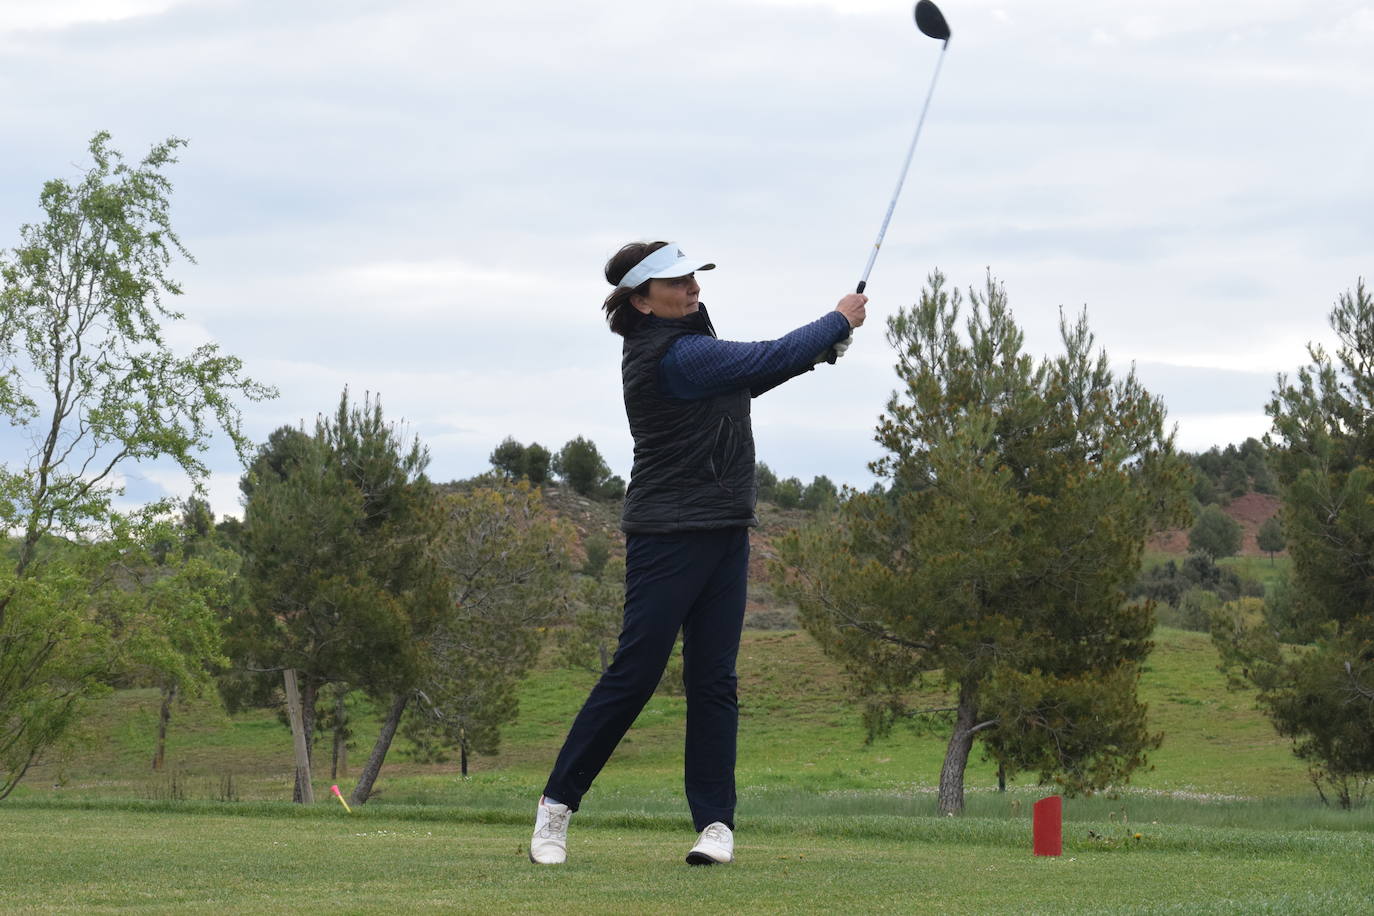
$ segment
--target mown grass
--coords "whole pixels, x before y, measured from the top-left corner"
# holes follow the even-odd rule
[[[329,796],[321,773],[315,807],[290,806],[290,733],[268,712],[227,715],[207,698],[177,709],[170,738],[168,774],[149,774],[158,699],[154,691],[121,691],[105,700],[88,724],[91,741],[69,761],[42,765],[0,809],[0,911],[296,911],[825,912],[843,907],[863,912],[1365,913],[1373,891],[1374,806],[1347,813],[1320,806],[1307,783],[1303,766],[1257,711],[1249,694],[1228,692],[1206,635],[1161,629],[1141,686],[1153,727],[1166,735],[1152,768],[1119,790],[1066,802],[1065,856],[1051,860],[1030,856],[1031,804],[1048,791],[1023,778],[999,794],[992,765],[976,758],[969,768],[966,812],[957,819],[937,816],[934,793],[945,737],[902,730],[868,745],[840,674],[804,632],[747,632],[741,651],[739,861],[726,869],[689,869],[680,861],[692,837],[680,786],[684,706],[681,697],[655,696],[575,817],[568,867],[536,869],[524,859],[532,808],[559,743],[594,678],[585,672],[541,669],[523,686],[520,719],[507,730],[500,755],[476,759],[472,778],[456,779],[455,764],[423,765],[406,760],[401,740],[383,771],[376,799],[349,817]],[[377,724],[364,716],[353,760],[360,762]],[[226,777],[233,777],[235,802],[223,802]]]
[[[1028,913],[1151,912],[1362,912],[1374,887],[1366,864],[1374,848],[1370,835],[1321,831],[1295,833],[1156,825],[1128,832],[1106,823],[1100,831],[1070,820],[1063,858],[1033,858],[1027,824],[979,818],[840,817],[762,818],[741,833],[736,864],[696,870],[681,863],[690,838],[678,824],[644,816],[579,814],[570,838],[570,862],[559,868],[534,868],[525,859],[527,819],[397,806],[371,808],[351,817],[324,807],[142,803],[143,811],[89,799],[84,806],[33,798],[6,810],[4,856],[0,858],[0,908],[31,911],[321,912],[421,911],[506,912],[828,912],[843,908],[861,912]]]

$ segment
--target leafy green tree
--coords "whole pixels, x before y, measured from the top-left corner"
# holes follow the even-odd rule
[[[528,479],[534,486],[541,486],[548,482],[551,458],[551,453],[537,442],[525,446],[512,437],[507,436],[493,452],[489,459],[494,469],[510,480]]]
[[[581,571],[582,575],[595,579],[600,578],[610,557],[611,551],[611,542],[604,534],[594,533],[587,537],[584,543],[586,558]]]
[[[1218,495],[1215,482],[1210,476],[1198,470],[1195,474],[1191,492],[1193,497],[1200,506],[1206,506],[1218,502]]]
[[[599,499],[611,502],[623,499],[626,491],[626,483],[619,475],[611,475],[598,487],[596,495]]]
[[[579,436],[564,445],[552,461],[552,470],[566,483],[582,496],[592,497],[603,495],[603,489],[609,482],[612,476],[609,468],[593,442]],[[623,483],[620,489],[623,494]]]
[[[625,560],[617,557],[609,561],[601,576],[597,579],[581,578],[575,586],[572,595],[570,620],[557,631],[556,638],[559,649],[558,661],[562,666],[602,674],[607,670],[618,647],[618,640],[622,628],[625,597]],[[682,681],[683,665],[679,638],[656,688],[658,694],[680,696],[685,692]]]
[[[217,672],[229,663],[220,653],[223,640],[220,626],[238,610],[241,591],[234,584],[241,563],[236,552],[221,545],[208,502],[195,496],[184,501],[178,522],[161,543],[178,543],[177,551],[154,551],[157,566],[139,573],[169,595],[163,612],[169,620],[179,620],[181,626],[166,626],[164,635],[176,639],[184,657],[204,660],[204,664],[188,668],[184,666],[154,666],[141,680],[155,682],[160,692],[160,705],[152,768],[155,772],[164,769],[167,736],[175,703],[201,695],[209,680],[208,666],[213,665]],[[206,617],[200,621],[184,616],[189,606]],[[134,672],[132,676],[140,680],[140,672]]]
[[[1230,517],[1219,507],[1212,505],[1204,508],[1188,536],[1190,550],[1204,555],[1213,561],[1235,555],[1241,548],[1243,537],[1243,530],[1240,524]]]
[[[525,450],[525,476],[533,486],[542,486],[548,483],[552,456],[548,449],[536,442],[532,442]],[[623,493],[623,483],[621,488]]]
[[[1362,280],[1340,296],[1328,319],[1339,343],[1333,355],[1320,345],[1309,345],[1310,362],[1292,378],[1282,376],[1267,411],[1274,424],[1269,438],[1270,462],[1283,501],[1281,524],[1293,567],[1281,613],[1291,633],[1312,637],[1310,646],[1294,648],[1281,644],[1270,621],[1257,622],[1235,615],[1217,620],[1212,633],[1226,667],[1237,679],[1258,687],[1258,701],[1279,733],[1292,739],[1295,754],[1308,763],[1311,780],[1324,801],[1330,792],[1344,809],[1358,803],[1374,774],[1374,573],[1374,374],[1374,301]]]
[[[1182,595],[1176,612],[1167,607],[1160,613],[1158,621],[1161,625],[1197,632],[1206,633],[1210,632],[1212,617],[1223,606],[1217,592],[1200,588],[1193,588],[1185,591]]]
[[[213,545],[214,515],[207,500],[193,496],[184,503],[181,515],[180,528],[183,554],[189,556],[208,548]]]
[[[518,480],[527,475],[527,448],[512,437],[508,437],[498,445],[489,458],[491,464],[498,471],[513,480]]]
[[[1272,566],[1274,562],[1274,555],[1284,549],[1285,541],[1281,523],[1277,517],[1271,517],[1261,526],[1257,534],[1257,546],[1270,555]]]
[[[1278,575],[1266,589],[1264,597],[1264,621],[1280,644],[1305,645],[1314,643],[1322,634],[1322,620],[1302,605],[1300,598],[1293,587],[1290,574],[1286,571],[1280,571]]]
[[[814,511],[834,504],[838,499],[838,490],[834,483],[827,477],[819,474],[804,490],[800,502],[801,508]]]
[[[406,732],[424,759],[441,760],[449,747],[459,750],[462,775],[467,775],[470,754],[493,754],[499,749],[500,729],[518,714],[517,688],[538,655],[546,626],[565,608],[572,536],[569,526],[546,515],[538,491],[524,482],[508,489],[480,488],[443,497],[444,526],[432,547],[450,598],[444,614],[425,641],[424,667],[416,687],[421,703],[407,720]]]
[[[576,583],[572,594],[571,617],[567,625],[558,630],[559,662],[562,666],[604,673],[608,668],[617,645],[623,617],[625,562],[621,557],[609,560],[600,575],[593,577],[585,576]]]
[[[10,597],[0,665],[0,700],[8,717],[0,723],[0,800],[9,795],[34,763],[46,753],[66,746],[88,701],[108,693],[110,684],[119,682],[171,684],[185,696],[198,696],[211,681],[210,670],[224,663],[216,608],[229,580],[224,571],[199,558],[160,560],[154,547],[172,536],[165,521],[114,518],[109,536],[90,544],[47,542],[23,578],[7,567],[0,571],[0,589]],[[20,677],[26,669],[40,670],[46,679]]]
[[[885,495],[855,495],[823,523],[808,525],[781,540],[777,587],[799,605],[803,625],[844,669],[865,703],[870,738],[885,734],[899,720],[940,716],[951,724],[939,790],[941,811],[963,810],[963,773],[975,739],[1011,775],[1026,769],[1073,792],[1122,783],[1161,739],[1149,731],[1136,691],[1141,663],[1151,648],[1152,609],[1123,599],[1138,570],[1147,533],[1184,517],[1189,479],[1164,427],[1164,408],[1132,375],[1115,376],[1083,320],[1061,323],[1063,354],[1037,363],[1025,352],[1002,287],[989,277],[985,292],[972,292],[970,313],[960,334],[961,296],[947,291],[938,271],[916,306],[889,319],[887,340],[897,349],[899,383],[875,434],[887,453],[871,470],[893,484]],[[951,699],[931,709],[909,710],[906,699],[927,674],[939,678]]]
[[[158,584],[138,575],[111,582],[120,554],[149,552],[170,532],[154,520],[172,507],[164,500],[128,517],[114,509],[121,471],[132,463],[171,458],[199,488],[208,473],[200,457],[215,429],[222,429],[242,455],[247,448],[235,399],[259,400],[275,393],[242,375],[241,362],[210,343],[180,356],[165,343],[164,325],[184,318],[163,300],[182,291],[169,272],[174,255],[190,258],[173,229],[170,216],[171,185],[165,173],[184,141],[171,139],[155,145],[141,162],[130,166],[99,132],[88,146],[93,162],[76,181],[57,179],[45,183],[39,199],[43,220],[20,228],[20,246],[0,255],[0,408],[15,439],[26,438],[28,459],[23,467],[0,466],[0,529],[18,534],[18,546],[0,578],[0,795],[7,795],[36,758],[63,740],[89,700],[127,664],[176,672],[200,661],[176,657],[178,622],[159,623],[131,597]],[[162,576],[164,592],[183,588],[192,604],[193,577]],[[187,626],[205,626],[196,603]],[[172,642],[136,627],[163,628]],[[158,599],[147,607],[166,612],[169,606]],[[191,647],[206,644],[185,632]]]
[[[778,483],[778,479],[775,473],[764,462],[757,462],[756,467],[756,473],[757,497],[759,501],[775,502],[775,489]]]
[[[799,478],[789,477],[778,482],[774,489],[774,501],[779,508],[787,510],[798,508],[801,504],[804,491],[804,487]]]
[[[1249,480],[1250,489],[1257,493],[1270,494],[1275,493],[1275,485],[1268,464],[1268,451],[1258,439],[1251,437],[1246,439],[1240,448],[1239,453],[1245,465]]]
[[[1223,467],[1220,484],[1220,488],[1229,500],[1242,496],[1250,490],[1250,483],[1248,471],[1243,461],[1236,452],[1233,446],[1228,446],[1225,455],[1226,462]]]

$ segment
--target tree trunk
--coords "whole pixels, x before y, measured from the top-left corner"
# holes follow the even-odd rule
[[[1006,775],[1005,764],[999,762],[997,775],[998,781],[998,789],[999,793],[1005,793],[1006,789]]]
[[[460,741],[461,777],[466,779],[468,775],[468,749],[466,741]]]
[[[347,767],[347,750],[346,741],[347,729],[346,692],[340,689],[336,704],[333,734],[333,742],[331,768],[331,782],[337,782],[341,773],[346,775]]]
[[[284,674],[284,682],[289,716],[293,738],[295,761],[295,784],[293,792],[293,803],[313,804],[313,789],[311,780],[309,746],[310,738],[305,726],[305,717],[295,669],[285,669]]]
[[[350,798],[351,803],[359,805],[364,804],[369,797],[410,696],[410,691],[404,691],[396,696],[384,721],[379,735]]]
[[[939,811],[943,814],[960,814],[964,807],[964,774],[976,731],[976,694],[973,686],[965,685],[961,687],[954,727],[950,738],[941,772],[938,794]]]
[[[307,673],[300,676],[300,690],[302,725],[305,743],[305,755],[308,768],[306,774],[313,774],[313,742],[319,686],[314,678]],[[306,803],[313,803],[313,787],[305,797]]]
[[[304,733],[306,738],[306,752],[313,765],[313,739],[316,722],[316,706],[318,701],[319,685],[314,678],[307,673],[300,676],[302,711]]]
[[[171,714],[171,707],[177,692],[177,686],[173,684],[169,686],[164,685],[161,692],[161,705],[155,752],[152,764],[153,771],[160,771],[164,768],[166,737]]]

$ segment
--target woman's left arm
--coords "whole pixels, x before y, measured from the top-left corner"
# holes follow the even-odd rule
[[[832,312],[775,340],[749,343],[719,340],[705,335],[686,336],[676,340],[660,364],[660,378],[665,394],[682,399],[699,399],[747,387],[755,397],[791,378],[809,370],[830,348],[850,334],[850,321],[839,311]]]

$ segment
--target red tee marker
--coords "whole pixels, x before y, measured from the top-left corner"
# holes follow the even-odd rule
[[[1033,851],[1035,856],[1060,856],[1062,852],[1062,820],[1063,804],[1061,796],[1051,796],[1040,800],[1033,807]]]

